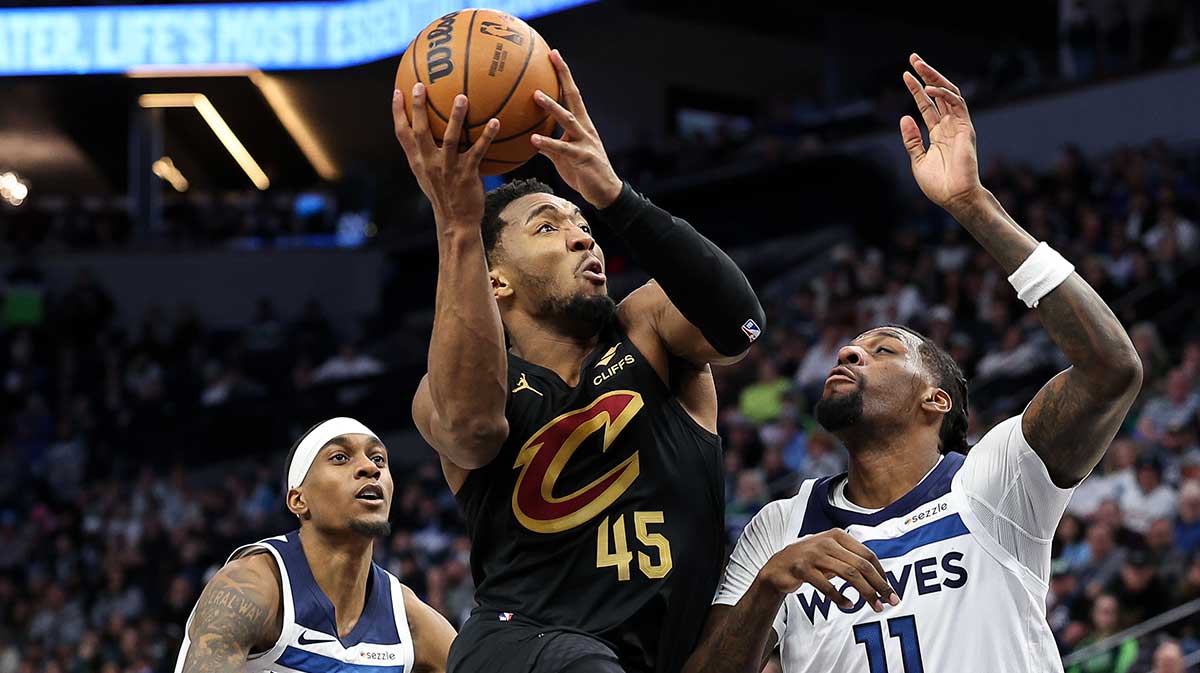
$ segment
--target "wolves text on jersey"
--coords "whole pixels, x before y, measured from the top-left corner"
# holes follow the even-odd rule
[[[941,591],[959,589],[967,584],[968,574],[963,564],[964,554],[954,550],[939,557],[922,558],[904,565],[897,573],[891,570],[886,571],[888,582],[902,600],[912,587],[919,596]],[[811,624],[815,625],[818,619],[828,619],[831,607],[847,614],[857,613],[865,607],[865,600],[859,595],[851,608],[842,608],[833,604],[831,598],[815,590],[810,585],[806,585],[796,595],[801,608]],[[857,592],[845,582],[838,589],[849,596]]]

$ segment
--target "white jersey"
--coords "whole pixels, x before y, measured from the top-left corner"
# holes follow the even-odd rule
[[[300,543],[298,530],[286,535],[267,539],[235,550],[229,561],[263,550],[271,554],[280,572],[282,590],[283,624],[280,637],[271,649],[251,656],[243,670],[247,673],[405,673],[412,670],[414,659],[413,643],[406,616],[402,588],[398,579],[372,562],[369,595],[355,628],[344,638],[338,637],[333,605],[316,583]],[[174,672],[181,673],[191,643],[185,628],[184,639]]]
[[[774,621],[784,673],[916,673],[967,670],[977,673],[1061,673],[1063,669],[1055,641],[1045,617],[1052,537],[1072,492],[1054,485],[1043,462],[1025,442],[1019,415],[996,426],[966,455],[948,454],[916,487],[891,505],[875,512],[836,506],[831,495],[845,475],[805,481],[794,498],[771,502],[748,524],[731,557],[714,603],[733,606],[741,599],[762,566],[780,549],[809,535],[840,527],[875,552],[901,602],[876,614],[850,586],[843,591],[856,605],[845,611],[807,583],[786,598]]]

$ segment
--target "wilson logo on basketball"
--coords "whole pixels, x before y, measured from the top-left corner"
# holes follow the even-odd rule
[[[621,390],[606,393],[584,408],[562,414],[539,429],[521,448],[513,467],[521,469],[513,491],[512,506],[515,517],[526,528],[537,533],[555,533],[571,529],[588,521],[603,511],[623,494],[641,473],[637,451],[588,484],[563,497],[554,495],[555,485],[571,458],[585,440],[596,432],[603,432],[601,451],[607,451],[617,437],[644,406],[642,396],[634,391]]]
[[[427,33],[428,49],[426,56],[427,66],[427,76],[431,85],[439,79],[452,73],[454,69],[451,48],[445,45],[451,41],[455,18],[459,12],[452,12],[440,18],[434,28]]]

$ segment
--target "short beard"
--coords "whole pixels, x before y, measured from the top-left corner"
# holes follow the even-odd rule
[[[817,421],[829,432],[836,433],[849,427],[861,420],[864,408],[863,399],[863,392],[861,388],[857,388],[852,393],[844,395],[830,395],[819,400],[814,410]]]
[[[354,520],[350,522],[349,528],[356,533],[371,538],[384,537],[390,535],[391,531],[390,522],[386,520],[380,521],[366,521]]]
[[[591,295],[577,294],[567,298],[553,298],[546,301],[542,308],[544,315],[550,316],[570,335],[577,338],[590,338],[600,333],[616,319],[617,307],[615,301],[608,295]]]

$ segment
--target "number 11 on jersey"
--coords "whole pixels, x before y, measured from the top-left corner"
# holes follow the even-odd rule
[[[886,620],[890,637],[899,639],[904,673],[924,673],[923,664],[914,616],[909,615]],[[866,646],[870,673],[889,673],[889,667],[885,654],[882,628],[880,620],[854,626],[855,642]]]
[[[633,513],[634,531],[638,540],[647,549],[657,549],[657,561],[644,551],[637,551],[638,567],[642,574],[650,579],[661,579],[669,573],[673,565],[669,541],[660,533],[648,531],[650,525],[663,524],[665,520],[663,511],[639,511]],[[634,554],[629,551],[628,539],[626,534],[625,515],[621,514],[611,524],[611,537],[610,532],[610,517],[604,517],[597,530],[597,551],[596,568],[616,567],[618,581],[627,581],[631,579],[631,567]]]

